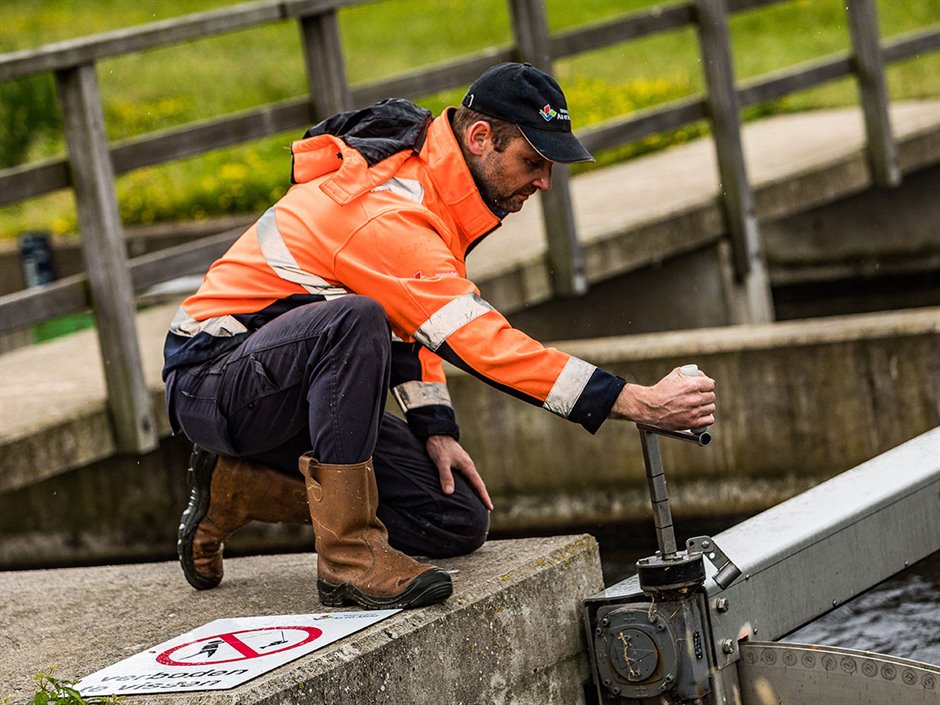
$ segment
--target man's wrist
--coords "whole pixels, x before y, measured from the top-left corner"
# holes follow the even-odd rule
[[[645,406],[642,401],[643,396],[648,388],[635,384],[627,383],[621,391],[611,411],[611,418],[635,421],[642,418],[642,410]]]

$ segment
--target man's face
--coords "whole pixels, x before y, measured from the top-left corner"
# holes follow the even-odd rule
[[[547,191],[551,186],[551,178],[552,162],[541,157],[521,134],[517,137],[512,139],[502,151],[496,151],[491,139],[487,139],[479,156],[468,161],[468,165],[481,190],[483,198],[506,212],[519,212],[528,197],[538,190]]]

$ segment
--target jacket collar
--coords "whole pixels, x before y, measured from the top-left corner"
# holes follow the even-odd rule
[[[483,200],[466,163],[450,124],[449,114],[454,108],[448,108],[430,123],[426,140],[418,156],[428,165],[430,177],[441,199],[458,225],[461,251],[465,253],[485,235],[500,225],[500,220]]]

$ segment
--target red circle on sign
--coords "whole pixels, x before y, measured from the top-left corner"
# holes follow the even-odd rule
[[[322,630],[315,627],[305,626],[293,626],[289,627],[263,627],[210,636],[199,639],[176,646],[158,655],[155,660],[162,665],[177,666],[197,666],[212,665],[261,657],[289,650],[311,642],[322,635]],[[307,635],[300,642],[267,652],[263,653],[256,651],[237,636],[242,634],[269,631],[288,631],[304,631]],[[237,657],[221,660],[207,660],[195,662],[187,661],[177,661],[171,658],[171,654],[187,647],[216,639],[234,649],[241,655]]]

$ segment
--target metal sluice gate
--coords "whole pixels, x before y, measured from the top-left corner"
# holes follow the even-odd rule
[[[712,440],[707,431],[671,432],[639,424],[659,551],[637,562],[637,574],[582,602],[591,664],[599,704],[610,705],[940,705],[940,666],[870,652],[776,641],[940,548],[940,426],[717,535],[690,538],[682,551],[676,544],[658,439],[661,435],[705,446]]]

